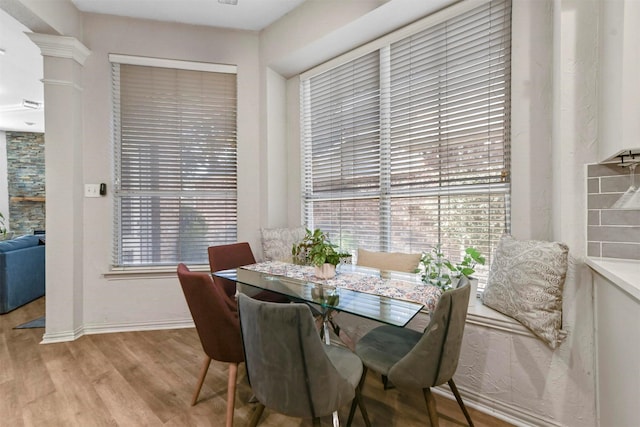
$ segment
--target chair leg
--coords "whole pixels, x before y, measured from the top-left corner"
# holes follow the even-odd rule
[[[260,402],[254,411],[254,412],[250,420],[249,426],[252,427],[256,427],[261,416],[265,408],[265,406],[261,403]]]
[[[468,412],[464,404],[457,388],[452,378],[448,382],[448,383],[458,403],[463,412],[466,419],[470,427],[474,427],[474,425]]]
[[[363,397],[361,391],[361,387],[356,388],[356,397],[358,405],[360,408],[361,413],[365,422],[365,426],[367,427],[371,427],[371,422],[370,422],[366,408],[364,405]]]
[[[430,421],[432,427],[439,427],[438,414],[437,415],[436,404],[435,399],[432,394],[429,387],[425,387],[423,391],[424,396]]]
[[[381,379],[383,384],[383,389],[386,390],[393,389],[396,387],[388,380],[387,376],[383,375],[381,375]]]
[[[354,417],[356,406],[357,404],[360,408],[360,410],[364,420],[367,427],[370,427],[371,425],[363,400],[362,391],[368,370],[366,366],[363,366],[363,372],[361,378],[357,387],[355,391],[355,396],[352,402],[347,423],[347,427],[350,427]]]
[[[226,423],[226,427],[233,427],[233,421],[235,401],[235,395],[237,379],[238,363],[229,363],[228,385],[227,388],[227,400]]]
[[[313,418],[312,423],[313,423],[313,427],[319,427],[321,426],[320,419],[320,418],[315,417],[317,418]]]
[[[211,362],[211,358],[208,356],[206,356],[203,364],[201,370],[197,386],[194,394],[192,399],[191,406],[194,406],[196,403],[203,384]]]

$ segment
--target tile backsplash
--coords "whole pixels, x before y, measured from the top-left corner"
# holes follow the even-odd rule
[[[612,209],[611,207],[629,187],[631,182],[628,168],[621,167],[616,164],[592,164],[587,166],[587,228],[587,256],[640,260],[640,210],[634,209]],[[635,180],[636,186],[640,186],[640,166],[635,169]]]

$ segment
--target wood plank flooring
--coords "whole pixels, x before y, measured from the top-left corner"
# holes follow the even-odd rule
[[[12,312],[0,316],[0,425],[14,427],[121,426],[126,427],[149,426],[223,426],[225,417],[227,365],[213,361],[203,387],[198,404],[192,407],[189,403],[196,385],[203,354],[195,329],[185,329],[89,335],[69,343],[39,344],[45,329],[12,329],[44,314],[44,297]],[[369,374],[364,389],[365,403],[374,426],[396,427],[428,426],[429,422],[421,393],[404,393],[397,390],[384,391],[378,376]],[[247,402],[251,396],[244,368],[240,365],[234,424],[240,427],[247,424],[255,405]],[[455,401],[436,396],[441,427],[466,426],[464,417]],[[311,421],[286,417],[266,409],[260,423],[262,427],[311,426]],[[469,408],[474,424],[479,427],[501,427],[511,425]],[[340,410],[340,419],[345,425],[349,407]],[[353,425],[359,427],[365,424],[357,411]],[[322,425],[331,426],[331,419],[322,419]]]

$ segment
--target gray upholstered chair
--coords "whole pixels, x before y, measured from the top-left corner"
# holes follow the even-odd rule
[[[322,343],[309,307],[302,303],[282,304],[256,300],[239,293],[238,300],[241,330],[248,379],[258,404],[250,422],[250,426],[256,426],[265,407],[289,416],[312,419],[314,426],[320,426],[320,418],[332,414],[348,402],[353,401],[353,410],[358,403],[366,425],[370,425],[360,394],[363,366],[359,358],[347,349]]]
[[[388,378],[397,388],[408,390],[422,390],[432,427],[438,427],[438,418],[435,401],[429,388],[448,383],[469,425],[474,426],[453,380],[453,376],[457,368],[463,335],[470,291],[469,280],[463,276],[457,288],[443,293],[435,310],[431,315],[430,321],[423,333],[410,329],[385,325],[374,329],[365,335],[356,343],[356,352],[365,366],[364,378],[369,368]],[[349,417],[351,421],[356,407],[352,407]]]

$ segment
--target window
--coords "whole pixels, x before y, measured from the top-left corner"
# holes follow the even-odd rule
[[[208,261],[207,246],[235,242],[237,234],[236,81],[235,67],[110,55],[112,66],[114,161],[114,247],[112,264],[116,267],[174,265],[179,262],[205,265]]]
[[[410,36],[391,35],[370,44],[373,48],[355,58],[341,59],[301,75],[301,98],[304,220],[309,227],[328,231],[332,240],[347,251],[361,247],[373,250],[414,252],[427,251],[438,243],[452,260],[458,261],[467,246],[478,247],[488,260],[487,265],[477,270],[482,284],[488,274],[489,258],[501,235],[509,231],[510,157],[510,72],[511,6],[509,1],[495,0],[457,14],[452,17],[451,9],[445,11],[448,18],[431,17]]]

